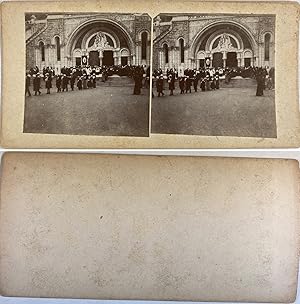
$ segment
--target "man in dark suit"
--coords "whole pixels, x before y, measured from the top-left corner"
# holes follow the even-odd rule
[[[64,92],[65,90],[68,91],[68,85],[69,79],[67,75],[65,73],[62,78],[62,91]]]
[[[36,96],[38,92],[39,94],[40,95],[41,95],[40,88],[40,84],[41,80],[40,75],[39,73],[35,74],[33,76],[33,86],[35,94],[34,95]]]
[[[156,83],[157,90],[158,96],[159,98],[161,95],[164,96],[163,89],[164,86],[163,81],[163,75],[160,75],[157,80]]]
[[[48,73],[46,73],[45,78],[45,83],[47,91],[47,94],[50,94],[50,90],[52,87],[52,79],[50,74]]]

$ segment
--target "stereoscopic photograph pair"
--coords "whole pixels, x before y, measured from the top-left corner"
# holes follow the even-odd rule
[[[160,14],[152,19],[148,14],[84,13],[37,13],[27,12],[25,16],[26,57],[24,133],[149,137],[150,133],[219,136],[232,136],[276,138],[275,85],[275,15],[207,14]]]

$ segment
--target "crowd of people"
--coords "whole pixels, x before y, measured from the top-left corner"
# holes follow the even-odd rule
[[[256,80],[257,84],[257,89],[256,96],[262,96],[265,89],[274,89],[275,81],[275,72],[274,68],[250,67],[240,67],[236,68],[211,68],[189,69],[185,69],[180,75],[176,69],[168,69],[165,73],[160,69],[154,70],[152,76],[153,80],[156,84],[157,97],[166,95],[164,93],[165,86],[164,84],[167,80],[170,97],[174,94],[176,83],[178,84],[181,94],[191,93],[193,88],[196,93],[198,90],[198,85],[201,91],[205,91],[218,90],[220,87],[220,81],[224,80],[225,84],[229,84],[232,78],[238,76],[245,78],[252,78]],[[154,94],[152,91],[152,95],[154,98]]]
[[[126,76],[132,78],[134,81],[134,89],[133,94],[137,95],[141,94],[141,87],[149,87],[150,79],[150,67],[147,68],[143,66],[125,65],[127,66],[86,66],[62,67],[60,73],[56,74],[54,68],[50,67],[46,67],[41,70],[36,66],[27,71],[25,82],[25,95],[31,96],[30,88],[32,84],[33,91],[35,96],[42,94],[41,89],[44,86],[46,90],[46,94],[51,94],[51,90],[55,85],[56,89],[56,92],[64,92],[70,90],[74,91],[74,89],[82,90],[96,88],[97,84],[97,79],[100,79],[103,83],[107,81],[109,76],[115,75],[122,76]]]
[[[51,89],[55,86],[57,92],[63,92],[76,89],[81,90],[96,88],[98,79],[105,83],[108,79],[108,77],[113,75],[126,76],[132,78],[134,82],[133,95],[140,95],[143,87],[150,88],[150,67],[127,65],[125,66],[86,66],[62,67],[58,75],[52,67],[45,67],[40,71],[38,67],[31,68],[26,75],[26,82],[25,94],[31,96],[30,88],[32,84],[34,95],[42,95],[41,89],[44,85],[47,94],[51,94]],[[262,96],[265,89],[274,89],[275,83],[275,72],[274,68],[250,67],[239,67],[237,68],[213,68],[185,69],[180,75],[176,69],[168,69],[165,73],[160,69],[155,69],[152,74],[153,82],[155,82],[158,97],[164,96],[165,84],[165,80],[168,83],[169,95],[173,96],[177,82],[181,93],[182,94],[192,93],[192,88],[196,93],[200,89],[204,91],[218,90],[220,87],[220,82],[224,80],[227,85],[233,77],[240,76],[244,78],[251,78],[256,79],[257,85],[256,96]],[[155,97],[153,91],[151,96]]]

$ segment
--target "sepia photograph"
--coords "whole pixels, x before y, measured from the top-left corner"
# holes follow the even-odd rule
[[[151,35],[151,19],[148,14],[104,13],[25,13],[26,47],[25,104],[23,133],[86,135],[149,137],[150,65]]]
[[[153,41],[152,101],[151,128],[152,133],[193,135],[277,138],[275,95],[275,15],[255,15],[185,14],[160,14],[154,18]]]

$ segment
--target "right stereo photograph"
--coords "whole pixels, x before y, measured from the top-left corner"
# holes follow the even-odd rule
[[[277,138],[275,95],[275,15],[240,15],[216,14],[212,15],[200,14],[164,14],[154,17],[153,34],[152,105],[151,125],[152,133],[215,136],[259,137],[266,138]]]

